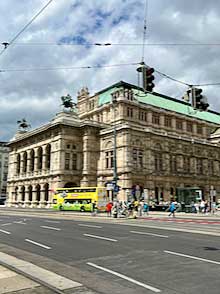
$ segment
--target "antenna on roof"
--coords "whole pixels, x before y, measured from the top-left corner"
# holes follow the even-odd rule
[[[148,0],[145,0],[145,4],[144,23],[143,34],[142,53],[142,58],[140,63],[137,69],[138,75],[138,85],[140,88],[140,74],[142,78],[142,88],[143,88],[145,93],[152,92],[155,85],[154,84],[152,81],[154,80],[154,76],[153,75],[154,69],[146,65],[144,61],[145,57],[145,48],[147,29],[147,20],[148,4]]]
[[[146,35],[147,31],[147,20],[148,4],[148,0],[145,1],[145,6],[144,21],[143,37],[142,50],[142,57],[141,62],[144,62],[145,52]]]

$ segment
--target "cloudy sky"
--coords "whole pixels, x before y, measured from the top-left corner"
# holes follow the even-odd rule
[[[127,64],[141,62],[142,54],[142,46],[126,44],[141,44],[143,39],[144,8],[146,0],[53,0],[43,12],[0,56],[0,141],[8,141],[16,131],[17,127],[16,121],[25,117],[34,128],[50,120],[60,108],[60,97],[68,93],[76,99],[77,92],[82,86],[87,86],[92,94],[112,84],[121,80],[137,84],[136,66],[132,65],[102,68],[80,69],[66,69],[76,67]],[[193,0],[189,1],[173,0],[148,0],[147,19],[147,37],[145,49],[145,63],[153,67],[158,71],[189,84],[197,84],[216,83],[220,82],[220,2],[216,0]],[[11,41],[16,35],[49,0],[0,0],[0,43]],[[163,77],[155,73],[155,91],[173,97],[180,99],[187,87]],[[201,88],[208,98],[211,109],[220,112],[219,86],[207,86]],[[95,43],[110,43],[118,45],[106,46],[90,46]],[[1,44],[0,51],[5,48]]]

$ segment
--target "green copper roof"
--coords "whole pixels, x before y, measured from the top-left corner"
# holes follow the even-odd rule
[[[129,85],[133,90],[135,94],[135,97],[139,102],[150,105],[160,108],[175,112],[192,117],[210,122],[216,124],[220,124],[220,114],[208,111],[196,111],[188,104],[176,99],[157,94],[147,94],[142,91],[137,87],[133,85],[122,82],[114,85],[98,93],[99,97],[99,106],[111,102],[112,96],[111,98],[111,94],[115,91],[123,88],[123,86]]]

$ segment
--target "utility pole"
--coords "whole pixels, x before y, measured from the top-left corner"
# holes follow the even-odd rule
[[[114,123],[113,138],[114,145],[113,158],[113,178],[114,188],[113,193],[114,197],[112,198],[117,199],[117,189],[118,187],[117,182],[118,178],[117,169],[117,138],[116,121],[116,112],[117,100],[116,93],[113,93],[112,96],[113,114]]]

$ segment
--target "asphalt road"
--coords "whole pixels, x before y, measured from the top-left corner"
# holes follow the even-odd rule
[[[176,293],[195,294],[199,293],[220,294],[220,236],[201,234],[172,230],[172,228],[198,231],[199,229],[220,233],[220,224],[216,223],[204,224],[172,220],[168,222],[152,219],[136,222],[116,221],[108,222],[98,219],[77,218],[69,220],[60,218],[40,217],[0,215],[0,251],[22,258],[35,264],[54,271],[78,282],[99,293],[113,294],[122,293],[130,294],[139,293],[157,293],[172,294]]]

